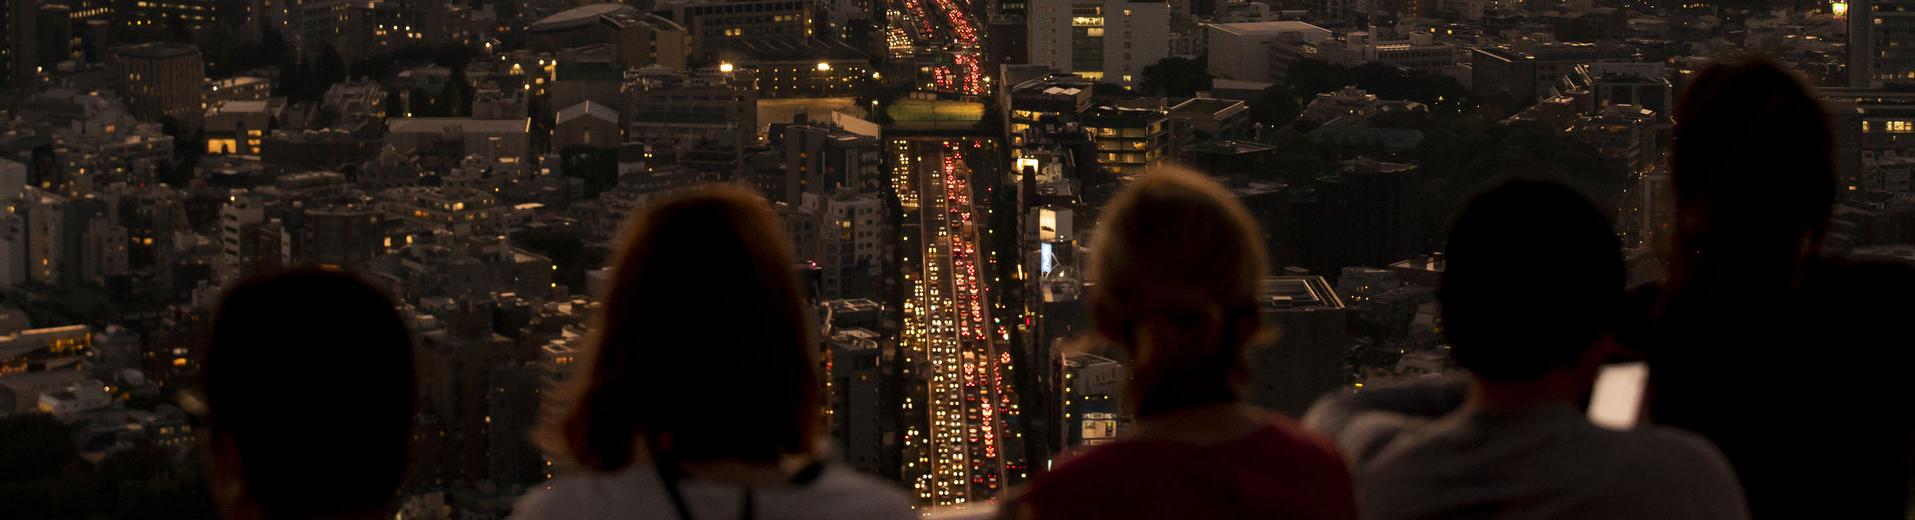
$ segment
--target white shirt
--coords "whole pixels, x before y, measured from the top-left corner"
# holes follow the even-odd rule
[[[560,477],[521,498],[513,507],[512,519],[675,519],[679,517],[656,470],[651,465],[634,465],[614,473],[584,472]],[[918,518],[907,496],[895,486],[839,465],[827,464],[816,480],[804,485],[786,485],[751,488],[754,517],[763,520],[796,520],[852,518],[885,520]],[[688,477],[678,483],[692,516],[699,520],[732,520],[741,518],[744,487]]]
[[[1458,518],[1515,520],[1542,519],[1742,520],[1748,517],[1738,483],[1723,457],[1707,441],[1689,433],[1649,425],[1630,431],[1605,430],[1590,423],[1568,405],[1511,412],[1456,412],[1426,425],[1405,430],[1358,468],[1356,478],[1360,505],[1367,520],[1397,520]]]

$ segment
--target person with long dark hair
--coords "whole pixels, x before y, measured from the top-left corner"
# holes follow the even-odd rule
[[[708,187],[661,202],[637,216],[624,237],[595,338],[570,389],[550,403],[558,408],[540,438],[555,458],[580,470],[560,477],[521,500],[512,513],[519,518],[670,518],[691,519],[914,518],[906,496],[892,487],[823,459],[822,384],[819,377],[818,338],[793,270],[795,263],[766,200],[736,188]]]
[[[301,269],[247,279],[225,292],[217,308],[203,361],[201,389],[181,400],[185,408],[202,417],[213,495],[223,517],[234,520],[277,518],[391,518],[396,494],[405,476],[415,410],[416,379],[411,335],[390,298],[355,275],[328,269]]]
[[[1915,398],[1904,381],[1915,341],[1905,323],[1915,312],[1915,267],[1850,261],[1824,253],[1838,186],[1830,121],[1818,97],[1794,75],[1765,60],[1712,64],[1693,77],[1676,111],[1671,166],[1677,219],[1667,258],[1668,281],[1640,292],[1642,326],[1629,345],[1646,357],[1650,367],[1649,419],[1704,434],[1726,454],[1745,488],[1756,518],[1904,518],[1909,504],[1911,445],[1915,443]],[[1896,132],[1866,115],[1861,133]]]
[[[1035,481],[1004,509],[1005,515],[1018,518],[1241,518],[1348,519],[1356,517],[1349,473],[1327,440],[1305,431],[1291,419],[1244,403],[1241,391],[1248,377],[1243,352],[1261,336],[1258,294],[1267,259],[1257,227],[1244,208],[1222,186],[1193,172],[1160,168],[1128,186],[1104,209],[1092,247],[1092,310],[1098,334],[1123,348],[1134,370],[1125,398],[1139,420],[1127,437],[1066,460]]]

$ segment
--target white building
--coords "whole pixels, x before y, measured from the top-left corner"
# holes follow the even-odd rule
[[[389,119],[386,142],[402,151],[419,149],[435,142],[456,141],[463,143],[463,155],[474,155],[508,164],[524,163],[528,157],[531,119],[527,118],[501,119],[446,118],[410,117]]]
[[[70,386],[63,390],[41,394],[38,399],[38,410],[64,420],[83,412],[105,408],[111,405],[111,395],[107,392],[105,384],[98,380],[89,379]]]
[[[0,197],[10,197],[18,194],[20,190],[26,186],[28,177],[28,167],[23,163],[7,159],[0,158]]]
[[[882,203],[875,197],[846,188],[842,188],[825,200],[822,216],[825,220],[819,232],[822,250],[821,260],[822,278],[824,296],[830,299],[875,296],[877,287],[869,283],[880,275],[880,251],[885,234],[881,231],[879,216],[883,214]]]
[[[221,208],[221,259],[217,273],[223,285],[237,279],[243,272],[242,266],[249,248],[243,246],[246,241],[242,235],[249,227],[264,222],[265,199],[253,193],[241,193],[233,196]]]
[[[63,244],[70,229],[75,234],[74,239],[79,239],[85,228],[69,229],[65,219],[69,202],[67,198],[29,187],[14,197],[5,200],[5,213],[0,214],[0,286],[12,287],[29,282],[52,285],[58,284],[69,260]]]
[[[1297,21],[1277,21],[1273,22],[1255,22],[1206,24],[1208,56],[1208,72],[1217,78],[1244,81],[1267,82],[1276,79],[1272,69],[1271,48],[1280,42],[1293,42],[1316,44],[1332,39],[1331,31],[1314,25]]]
[[[1034,0],[1028,4],[1028,15],[1030,63],[1077,74],[1096,81],[1134,87],[1142,80],[1142,69],[1170,56],[1170,3],[1158,1],[1087,0]]]

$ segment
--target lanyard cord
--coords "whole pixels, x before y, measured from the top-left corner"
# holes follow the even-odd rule
[[[688,503],[681,490],[680,482],[685,476],[685,472],[675,459],[665,455],[661,455],[656,458],[655,468],[659,475],[679,520],[695,520]],[[823,461],[814,461],[792,476],[790,483],[801,486],[808,486],[820,477],[824,469]],[[756,519],[752,488],[745,487],[741,494],[741,520],[752,520]]]

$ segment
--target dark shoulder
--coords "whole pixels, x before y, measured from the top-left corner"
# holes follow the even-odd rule
[[[1819,273],[1824,281],[1845,288],[1878,290],[1888,288],[1902,288],[1915,287],[1915,264],[1906,262],[1847,258],[1829,258],[1820,262]]]
[[[1723,485],[1734,481],[1733,473],[1725,458],[1713,443],[1698,435],[1683,430],[1655,425],[1646,425],[1635,430],[1609,433],[1626,438],[1634,445],[1635,465],[1647,469],[1638,474],[1646,478],[1666,477],[1688,485],[1704,484]]]
[[[1295,420],[1280,414],[1272,413],[1270,425],[1257,434],[1268,446],[1282,451],[1287,455],[1305,461],[1336,464],[1340,467],[1343,460],[1336,449],[1334,441],[1328,437],[1306,428]]]

